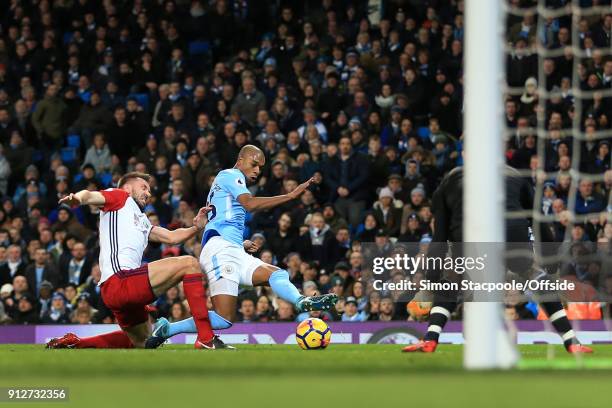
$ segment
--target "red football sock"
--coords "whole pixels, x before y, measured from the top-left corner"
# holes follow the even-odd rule
[[[100,335],[82,338],[80,342],[76,344],[75,348],[134,348],[133,344],[125,332],[119,330],[113,332]]]
[[[203,274],[186,274],[183,279],[183,284],[184,292],[188,302],[196,326],[198,331],[198,337],[200,341],[207,342],[214,336],[208,315],[208,311],[206,301],[206,296],[203,284]]]

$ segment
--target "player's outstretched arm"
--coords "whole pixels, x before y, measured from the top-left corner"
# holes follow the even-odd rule
[[[149,241],[159,242],[164,244],[175,245],[187,241],[205,228],[207,222],[207,218],[206,214],[210,211],[211,207],[202,207],[199,211],[193,221],[193,227],[175,229],[171,231],[165,228],[158,226],[154,226],[151,230],[149,237]]]
[[[106,202],[104,195],[97,191],[82,190],[76,193],[71,193],[65,197],[59,200],[59,204],[65,204],[71,206],[71,207],[79,205],[91,205],[99,207],[103,207]]]
[[[243,194],[238,196],[238,200],[243,207],[248,211],[267,210],[297,198],[314,182],[314,178],[310,178],[309,180],[299,185],[292,191],[286,194],[272,197],[255,197],[249,194]]]

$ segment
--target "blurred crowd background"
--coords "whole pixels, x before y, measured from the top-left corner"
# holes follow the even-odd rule
[[[73,191],[113,187],[123,173],[134,170],[152,173],[153,198],[145,210],[152,223],[170,228],[190,225],[218,170],[233,166],[240,148],[249,143],[262,147],[267,159],[263,175],[251,191],[260,197],[282,194],[313,175],[318,183],[294,202],[248,216],[246,237],[262,245],[258,257],[287,269],[294,283],[307,294],[333,291],[343,297],[336,310],[321,317],[347,321],[420,319],[428,313],[425,302],[407,303],[389,293],[370,290],[361,277],[361,243],[375,243],[380,249],[395,241],[428,243],[432,233],[431,196],[443,175],[462,163],[464,0],[298,1],[216,0],[6,0],[0,14],[0,324],[112,323],[112,317],[100,298],[96,209],[58,207],[58,199]],[[602,6],[603,11],[578,17],[578,36],[572,35],[570,15],[541,20],[531,11],[507,15],[507,86],[520,91],[505,99],[507,162],[528,172],[535,189],[538,167],[546,172],[543,194],[536,206],[556,220],[548,225],[559,242],[577,243],[595,251],[610,251],[612,229],[610,136],[612,73],[610,0],[579,0],[580,7]],[[239,306],[240,321],[292,321],[304,318],[265,288],[242,291]],[[180,287],[175,287],[151,306],[151,314],[178,320],[190,315]],[[143,262],[181,254],[199,255],[199,236],[181,246],[148,245]],[[612,276],[600,265],[577,265],[571,276],[582,282],[605,281],[612,295]],[[585,299],[574,318],[608,318],[609,305]],[[539,312],[528,304],[509,301],[507,311],[510,318],[536,318]],[[520,11],[536,5],[535,1],[512,0],[509,5]],[[567,0],[540,1],[549,10],[562,10]],[[539,104],[538,78],[551,97]],[[574,143],[573,120],[585,137]],[[570,223],[573,214],[588,215],[586,222]],[[538,61],[537,45],[552,53]],[[537,132],[539,114],[544,118],[543,132]],[[538,155],[539,138],[544,144],[545,155]]]

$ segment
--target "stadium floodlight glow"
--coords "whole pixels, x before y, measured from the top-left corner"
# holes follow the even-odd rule
[[[466,0],[466,12],[465,49],[464,59],[465,71],[465,141],[464,238],[465,242],[491,243],[504,241],[504,210],[505,191],[504,187],[503,136],[502,83],[504,75],[503,60],[503,34],[502,3],[497,1]],[[508,368],[516,363],[517,355],[503,329],[501,303],[491,302],[466,302],[464,321],[465,346],[464,351],[464,366],[469,369]],[[499,282],[503,279],[502,252],[499,245],[492,245],[493,253],[489,253],[490,260],[485,275],[488,282]]]

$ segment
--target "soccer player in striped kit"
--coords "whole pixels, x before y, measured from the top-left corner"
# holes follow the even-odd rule
[[[71,333],[47,343],[47,348],[120,348],[143,347],[151,329],[145,307],[169,289],[182,281],[185,295],[189,304],[198,334],[196,348],[213,349],[225,346],[213,333],[206,305],[206,295],[203,283],[203,276],[198,260],[191,256],[172,257],[141,265],[143,254],[149,240],[166,244],[176,244],[186,241],[205,228],[208,208],[200,209],[193,221],[194,225],[188,228],[180,228],[172,231],[158,226],[152,226],[143,210],[151,196],[148,174],[133,172],[123,176],[118,183],[118,187],[101,191],[90,191],[84,190],[71,194],[60,200],[60,204],[74,205],[88,205],[100,208],[100,253],[99,262],[102,275],[99,283],[103,300],[115,316],[121,330],[93,337],[81,338]]]

